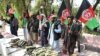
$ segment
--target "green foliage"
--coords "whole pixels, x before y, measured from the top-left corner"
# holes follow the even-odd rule
[[[41,3],[42,5],[43,0],[35,0],[36,2],[34,3],[36,3],[34,8],[31,8],[31,12],[35,13],[33,14],[38,13],[36,12],[40,10]]]
[[[59,9],[57,5],[54,5],[54,7],[53,5],[51,9],[55,11],[56,15],[57,14]]]
[[[21,20],[23,13],[24,10],[29,9],[31,0],[2,0],[0,3],[0,15],[4,15],[2,16],[7,17],[6,14],[6,8],[8,4],[11,5],[14,10],[18,15],[18,17],[16,17],[20,20],[18,20],[19,22],[19,26],[21,26]]]
[[[76,16],[77,12],[78,12],[78,8],[72,8],[72,10],[71,14],[74,16]]]
[[[2,0],[0,3],[0,15],[5,16],[6,16],[6,10],[5,12],[6,8],[5,8],[7,3],[6,0]]]
[[[35,0],[36,2],[36,4],[34,8],[32,8],[32,12],[35,13],[38,11],[40,11],[41,8],[39,7],[43,6],[43,13],[46,13],[44,14],[49,15],[51,12],[51,5],[48,0],[44,1],[45,0]]]
[[[0,12],[2,12],[2,14],[6,14],[5,11],[6,11],[6,7],[8,4],[12,6],[15,11],[17,11],[20,16],[18,17],[21,17],[24,10],[29,9],[28,7],[30,7],[30,4],[31,0],[2,0],[0,4]]]

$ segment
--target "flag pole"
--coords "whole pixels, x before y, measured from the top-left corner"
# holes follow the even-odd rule
[[[64,0],[64,1],[66,5],[67,8],[68,6],[70,13],[71,16],[71,9],[70,0],[65,0],[67,1]]]

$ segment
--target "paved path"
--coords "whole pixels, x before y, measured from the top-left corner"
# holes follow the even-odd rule
[[[84,50],[83,52],[79,53],[76,52],[73,56],[100,56],[100,53],[88,50]]]

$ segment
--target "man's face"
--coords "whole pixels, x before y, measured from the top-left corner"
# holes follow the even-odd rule
[[[42,18],[42,16],[41,15],[37,15],[37,19],[41,20]]]
[[[50,19],[49,17],[49,21],[52,22],[53,20],[52,16]]]
[[[71,23],[72,19],[71,21],[71,18],[68,18],[68,23]]]

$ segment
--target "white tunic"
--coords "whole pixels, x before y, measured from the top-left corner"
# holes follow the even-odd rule
[[[54,38],[53,27],[54,29],[54,24],[52,24],[49,30],[49,37],[50,37],[49,41],[49,45],[53,48]]]
[[[0,26],[3,26],[4,22],[0,20]]]

